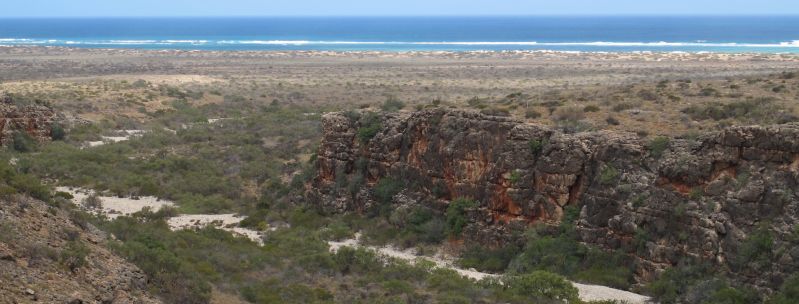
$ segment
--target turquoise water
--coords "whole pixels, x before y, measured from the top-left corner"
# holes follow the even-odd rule
[[[532,50],[628,52],[639,51],[674,52],[730,52],[799,53],[799,16],[745,17],[693,17],[398,17],[240,18],[133,18],[109,19],[0,19],[0,45],[30,45],[105,48],[176,49],[195,50],[335,50],[416,51]]]

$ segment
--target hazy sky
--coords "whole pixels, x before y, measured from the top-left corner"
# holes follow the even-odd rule
[[[339,15],[512,15],[627,14],[676,14],[713,15],[770,14],[799,14],[799,0],[5,0],[0,11],[1,17],[88,16],[282,16]]]

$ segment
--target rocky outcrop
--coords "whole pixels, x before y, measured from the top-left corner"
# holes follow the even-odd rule
[[[799,180],[799,125],[733,127],[692,140],[682,139],[661,140],[661,148],[650,149],[650,141],[632,134],[602,131],[572,134],[565,134],[547,127],[466,111],[434,109],[417,112],[380,114],[379,131],[370,140],[361,133],[364,114],[330,113],[323,116],[323,139],[318,152],[318,172],[308,196],[329,212],[366,211],[375,204],[370,186],[387,177],[406,182],[406,190],[394,200],[409,198],[442,207],[454,198],[469,197],[481,203],[464,233],[466,240],[496,245],[513,240],[512,227],[523,228],[535,223],[559,223],[566,208],[579,208],[579,218],[576,223],[581,240],[590,246],[623,251],[636,258],[637,279],[645,282],[654,278],[658,272],[688,258],[704,260],[734,275],[740,282],[764,289],[774,289],[789,274],[799,269],[799,252],[794,228],[799,216],[799,202],[795,193]],[[772,239],[766,254],[774,263],[755,263],[741,258],[741,250],[757,231],[765,231]],[[365,176],[362,187],[352,190],[351,176]]]
[[[110,236],[76,217],[70,217],[67,211],[24,196],[4,196],[0,201],[0,303],[135,303],[144,304],[161,302],[147,292],[147,278],[143,271],[108,250],[107,246]],[[82,254],[85,258],[83,263],[75,262]]]
[[[34,104],[16,104],[12,97],[0,95],[0,144],[6,145],[13,141],[13,136],[15,132],[23,132],[40,141],[49,141],[52,137],[52,129],[58,118],[56,112],[50,108],[42,105]]]

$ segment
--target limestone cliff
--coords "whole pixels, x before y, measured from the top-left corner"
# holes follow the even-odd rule
[[[308,195],[328,212],[366,211],[375,203],[369,188],[385,177],[406,181],[409,188],[395,202],[410,198],[443,206],[456,197],[471,197],[480,203],[464,233],[467,240],[495,246],[511,240],[510,229],[537,223],[558,223],[566,206],[574,206],[580,210],[577,226],[582,241],[591,246],[624,251],[636,259],[637,278],[644,282],[653,279],[657,273],[686,257],[699,258],[717,265],[743,283],[765,289],[774,289],[789,274],[799,269],[799,252],[794,233],[799,207],[795,190],[799,181],[799,125],[733,127],[693,139],[662,139],[656,144],[632,134],[600,131],[572,134],[565,134],[545,126],[519,122],[512,119],[464,111],[434,109],[417,112],[380,114],[378,130],[371,139],[357,135],[364,124],[364,114],[330,113],[323,116],[323,138],[318,153],[318,173]],[[770,255],[774,262],[763,265],[744,265],[732,262],[748,236],[764,228],[773,237]],[[365,186],[355,192],[341,187],[341,180],[363,171]]]

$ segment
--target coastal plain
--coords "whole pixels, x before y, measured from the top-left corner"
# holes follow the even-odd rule
[[[163,91],[172,88],[194,92],[188,102],[195,105],[220,103],[225,99],[241,99],[264,104],[275,102],[332,109],[372,108],[389,99],[400,100],[411,107],[423,107],[433,103],[495,112],[539,123],[583,129],[610,129],[676,136],[735,123],[754,124],[783,115],[786,120],[796,113],[794,100],[799,96],[799,78],[790,72],[799,69],[799,56],[792,54],[658,53],[643,52],[625,53],[552,52],[548,51],[454,52],[208,51],[112,49],[85,49],[54,47],[0,47],[0,91],[45,100],[56,100],[53,106],[89,120],[117,117],[145,118],[147,113],[170,108],[168,101],[175,98],[154,92],[152,84]],[[773,115],[725,115],[707,118],[704,107],[742,102],[767,103]]]

